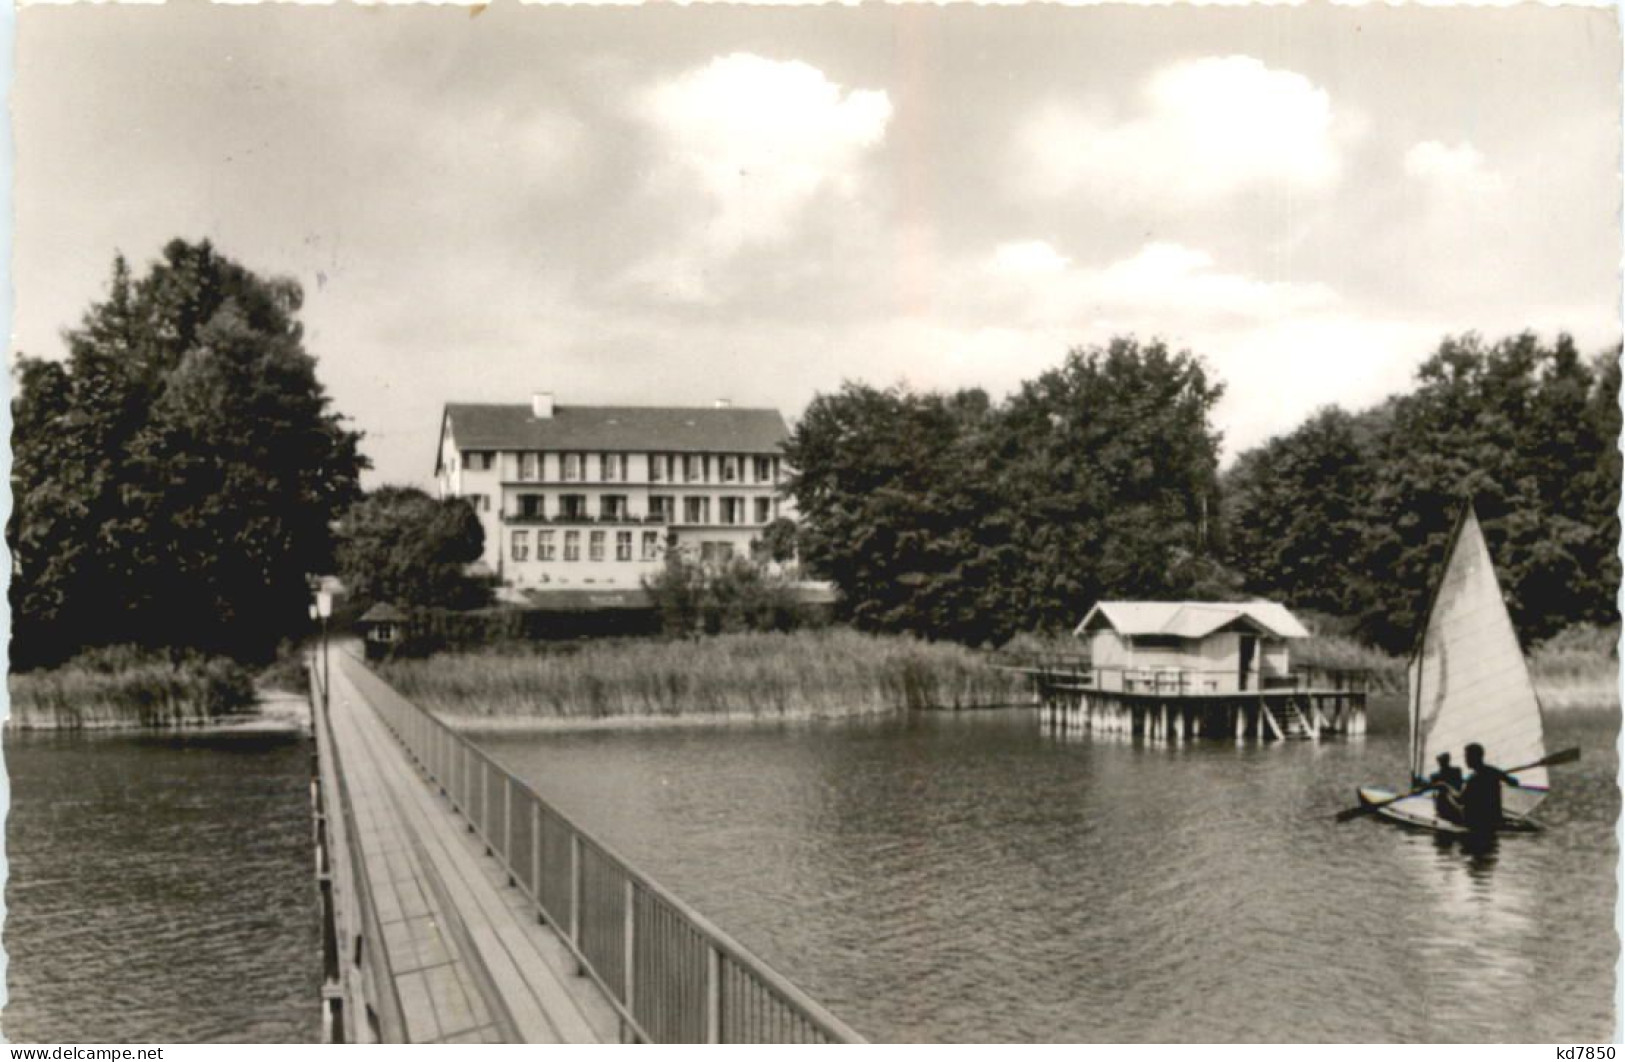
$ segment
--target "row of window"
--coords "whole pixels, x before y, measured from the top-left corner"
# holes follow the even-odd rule
[[[534,519],[551,517],[564,521],[592,518],[587,495],[559,494],[554,513],[547,512],[546,495],[520,495],[518,517]],[[724,525],[765,524],[772,520],[774,499],[765,496],[752,499],[725,496],[717,499],[719,522]],[[626,495],[599,495],[597,519],[608,521],[624,521],[632,519]],[[712,509],[710,496],[683,497],[682,522],[689,524],[710,524]],[[647,519],[653,522],[676,523],[676,497],[652,494],[648,499]],[[754,502],[753,509],[747,507],[747,502]]]
[[[734,544],[730,542],[702,542],[700,546],[700,560],[705,563],[728,561],[734,556]],[[556,532],[544,529],[536,532],[536,560],[544,562],[558,560]],[[511,559],[516,562],[528,561],[530,556],[530,531],[516,530],[511,533]],[[563,531],[563,560],[567,562],[579,561],[581,557],[581,531]],[[607,532],[593,531],[588,533],[588,560],[604,561],[607,542]],[[648,561],[659,559],[659,532],[642,532],[640,560]],[[615,532],[615,560],[632,561],[633,533],[629,531]]]
[[[777,482],[779,458],[769,456],[649,453],[645,456],[649,482],[709,483],[713,481],[766,484]],[[559,453],[558,477],[565,482],[631,482],[630,454],[625,453]],[[537,482],[545,478],[543,454],[536,452],[517,453],[517,478],[521,481]],[[495,465],[495,453],[488,451],[465,451],[462,456],[464,467],[472,471],[488,471]]]
[[[536,560],[551,561],[558,559],[557,553],[558,533],[547,528],[536,531]],[[528,561],[530,555],[531,533],[523,529],[511,532],[510,544],[512,560],[516,562]],[[605,561],[608,532],[591,530],[587,535],[588,559],[592,561]],[[562,533],[563,561],[581,561],[581,531],[567,530]],[[634,533],[630,531],[616,531],[615,536],[615,560],[630,562],[633,558]],[[646,561],[658,559],[660,532],[644,531],[641,537],[641,559]]]

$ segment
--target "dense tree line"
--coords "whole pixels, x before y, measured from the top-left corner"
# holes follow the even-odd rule
[[[202,243],[176,240],[139,279],[118,256],[106,299],[91,306],[78,328],[66,332],[66,361],[21,357],[14,368],[13,511],[6,530],[12,554],[13,666],[55,664],[88,647],[127,644],[156,648],[187,648],[261,661],[307,623],[307,574],[328,570],[332,559],[329,523],[359,494],[359,438],[330,407],[297,320],[303,293],[291,279],[263,279]]]
[[[1222,391],[1197,357],[1119,338],[1107,346],[1072,351],[1061,366],[1027,383],[1005,403],[995,405],[981,391],[921,394],[854,384],[812,401],[786,448],[789,462],[798,470],[790,485],[803,521],[801,547],[804,563],[840,587],[846,618],[864,629],[909,632],[976,643],[1001,642],[1020,629],[1066,627],[1101,595],[1156,596],[1196,594],[1226,582],[1210,555],[1207,525],[1217,506],[1218,438],[1209,417]]]
[[[852,384],[813,401],[789,443],[804,562],[841,589],[846,618],[863,628],[997,644],[1018,630],[1065,631],[1098,599],[1270,596],[1322,617],[1392,651],[1408,648],[1461,501],[1474,498],[1521,633],[1535,641],[1576,622],[1614,622],[1620,487],[1618,351],[1586,360],[1566,335],[1548,345],[1527,334],[1488,344],[1473,334],[1446,340],[1419,370],[1414,390],[1364,412],[1322,409],[1292,432],[1240,455],[1220,480],[1218,435],[1209,416],[1222,390],[1195,356],[1125,339],[1071,354],[998,405],[978,391],[921,394]]]
[[[1409,648],[1463,498],[1474,499],[1516,624],[1526,641],[1540,640],[1575,622],[1609,623],[1617,618],[1620,475],[1619,351],[1584,359],[1567,335],[1548,345],[1528,333],[1489,344],[1474,334],[1445,340],[1419,370],[1415,389],[1360,414],[1324,409],[1295,430],[1241,455],[1224,478],[1225,558],[1245,578],[1247,589],[1349,620],[1355,633],[1392,651]]]

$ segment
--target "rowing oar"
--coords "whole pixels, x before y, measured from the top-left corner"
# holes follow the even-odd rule
[[[1437,788],[1438,784],[1431,784],[1385,800],[1344,810],[1336,815],[1336,822],[1346,822],[1365,814],[1372,813],[1397,802],[1422,794]],[[1508,770],[1504,773],[1513,775],[1536,768],[1571,763],[1580,759],[1581,751],[1578,746],[1553,753],[1537,761]]]

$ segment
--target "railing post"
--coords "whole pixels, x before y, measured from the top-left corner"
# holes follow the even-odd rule
[[[707,945],[707,982],[705,1043],[721,1043],[722,1021],[722,990],[721,979],[722,973],[721,954],[714,945]]]
[[[580,958],[581,950],[581,932],[582,870],[581,847],[579,835],[572,830],[570,837],[570,857],[571,861],[569,938],[577,953],[577,975],[585,974],[585,969]]]
[[[486,841],[485,849],[488,855],[492,853],[490,821],[490,810],[488,772],[488,766],[485,758],[481,755],[478,759],[479,767],[480,836]]]
[[[541,831],[540,827],[541,813],[539,800],[534,799],[530,802],[531,814],[531,883],[532,897],[535,902],[539,921],[545,925],[547,919],[543,912],[541,880]]]
[[[512,837],[512,801],[513,779],[504,771],[503,778],[504,801],[503,836],[503,863],[508,871],[507,879],[510,885],[518,884],[513,864]]]

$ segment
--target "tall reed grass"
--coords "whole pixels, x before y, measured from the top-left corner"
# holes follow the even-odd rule
[[[427,660],[396,659],[380,665],[380,671],[402,694],[427,708],[454,717],[565,719],[648,718],[706,714],[742,717],[827,718],[918,709],[956,709],[1023,703],[1030,697],[1020,679],[985,666],[980,655],[963,647],[898,637],[864,635],[844,628],[782,633],[742,633],[679,641],[645,640],[587,643],[574,651],[528,652],[513,646],[477,652],[441,654]]]
[[[253,679],[245,669],[232,661],[186,654],[154,654],[123,646],[89,651],[58,668],[11,674],[7,680],[10,699],[10,726],[22,729],[78,729],[124,727],[169,727],[204,723],[255,703]]]
[[[1567,629],[1533,649],[1529,655],[1531,673],[1544,707],[1554,709],[1603,707],[1620,703],[1620,679],[1618,653],[1619,628],[1579,625]]]

